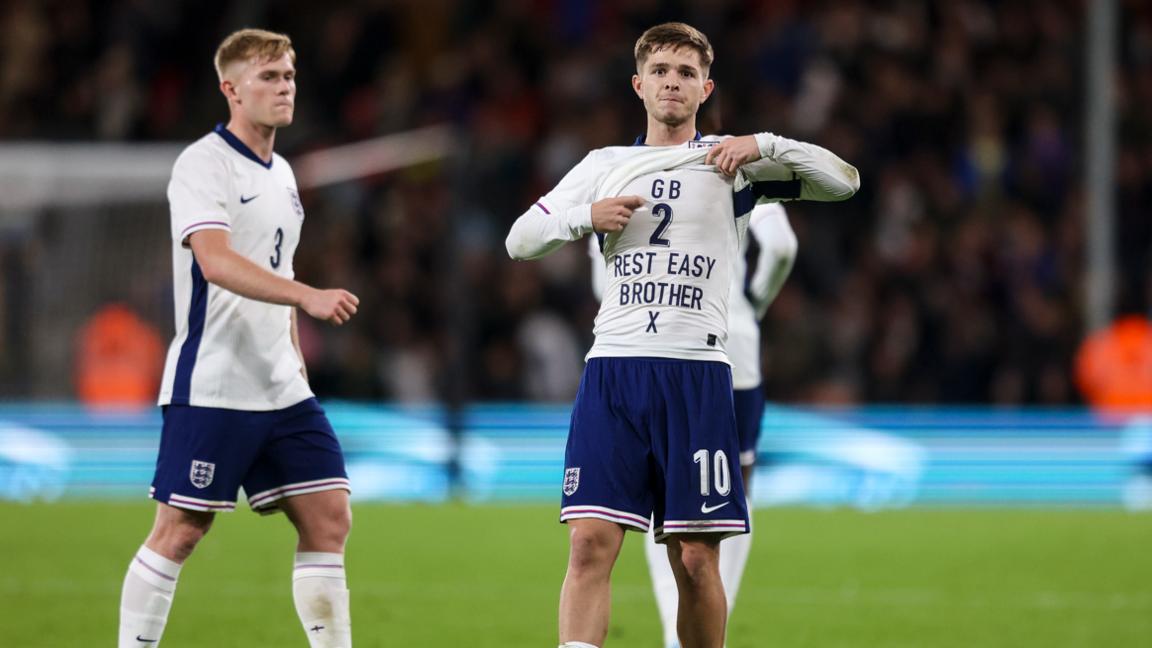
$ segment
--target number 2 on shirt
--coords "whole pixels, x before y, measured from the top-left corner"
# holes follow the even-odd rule
[[[273,269],[278,269],[281,261],[281,247],[283,240],[283,232],[281,228],[278,228],[274,234],[276,241],[274,249],[276,255],[270,258],[270,262]]]
[[[660,203],[654,206],[652,210],[653,217],[662,218],[650,238],[650,245],[667,247],[671,246],[669,240],[662,237],[665,232],[673,220],[673,210],[668,204]]]

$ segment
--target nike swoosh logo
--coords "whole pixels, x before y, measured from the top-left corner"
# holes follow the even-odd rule
[[[160,639],[153,640],[145,639],[141,638],[138,634],[137,638],[137,641],[149,643],[156,642],[160,641],[158,640]]]
[[[729,504],[731,502],[726,502],[719,505],[712,507],[708,507],[706,503],[702,504],[701,509],[701,513],[707,514],[712,512]]]
[[[242,196],[240,197],[240,201],[242,204],[246,204],[259,197],[259,194],[249,198],[245,198]]]

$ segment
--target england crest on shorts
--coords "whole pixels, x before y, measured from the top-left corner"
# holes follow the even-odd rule
[[[578,488],[579,482],[580,467],[566,469],[563,484],[563,491],[564,495],[569,496],[573,495]]]
[[[286,189],[288,190],[295,213],[300,221],[304,221],[304,210],[297,190],[290,187]]]
[[[196,488],[203,489],[210,485],[213,479],[215,464],[196,460],[193,460],[191,465],[190,478],[191,482]]]

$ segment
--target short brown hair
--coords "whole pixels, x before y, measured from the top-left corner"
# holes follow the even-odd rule
[[[225,70],[234,63],[247,61],[255,57],[262,61],[273,61],[279,59],[287,52],[295,65],[296,57],[290,38],[286,35],[258,29],[243,29],[228,36],[220,45],[215,56],[215,67],[221,82],[225,77]]]
[[[705,77],[714,59],[713,49],[705,35],[698,30],[684,23],[672,22],[651,27],[636,42],[634,52],[638,71],[642,70],[644,62],[654,53],[667,49],[676,50],[682,48],[694,49],[699,54]]]

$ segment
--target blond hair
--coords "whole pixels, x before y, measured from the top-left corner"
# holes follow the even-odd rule
[[[642,71],[643,65],[650,55],[666,49],[677,50],[683,48],[695,50],[699,55],[705,77],[714,59],[713,49],[705,35],[698,30],[684,23],[672,22],[651,27],[637,40],[634,51],[638,71]]]
[[[220,80],[224,81],[226,70],[233,64],[239,62],[247,62],[255,57],[259,61],[272,61],[280,59],[286,52],[294,65],[296,58],[290,38],[286,35],[258,29],[244,29],[231,34],[220,44],[215,56],[215,66]]]

